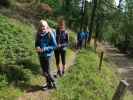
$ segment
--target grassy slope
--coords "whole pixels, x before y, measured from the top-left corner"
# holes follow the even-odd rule
[[[22,92],[19,87],[18,89],[15,85],[15,87],[12,85],[10,84],[14,84],[22,82],[26,82],[30,84],[30,80],[31,80],[35,73],[36,72],[40,70],[38,69],[40,68],[36,67],[37,63],[38,65],[34,49],[34,36],[35,30],[33,26],[29,24],[26,24],[11,18],[6,17],[2,15],[0,15],[0,75],[1,79],[0,84],[0,99],[8,100],[12,100],[16,98],[18,96],[22,94]],[[33,65],[35,65],[34,66],[30,66]]]
[[[118,83],[116,77],[111,68],[104,63],[102,67],[102,71],[100,73],[98,70],[98,62],[99,60],[95,53],[90,50],[84,50],[79,53],[77,57],[76,64],[72,66],[68,72],[63,78],[59,80],[58,84],[58,88],[56,92],[53,93],[54,99],[57,100],[111,100],[113,94],[117,84]]]

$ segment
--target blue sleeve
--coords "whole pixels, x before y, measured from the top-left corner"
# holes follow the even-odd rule
[[[51,33],[50,46],[46,47],[44,47],[44,51],[49,51],[54,50],[57,46],[56,39],[55,38],[55,34],[53,33]]]
[[[53,48],[54,49],[57,47],[56,38],[55,36],[57,35],[55,33],[51,33],[51,45]]]

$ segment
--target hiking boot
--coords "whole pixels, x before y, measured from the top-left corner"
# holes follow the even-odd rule
[[[47,88],[48,84],[47,86],[47,83],[46,83],[42,85],[43,88]]]
[[[56,89],[56,85],[55,82],[52,82],[52,88]]]
[[[57,71],[57,75],[59,75],[61,77],[62,76],[61,71]]]
[[[56,78],[57,78],[57,74],[54,74],[53,77]]]
[[[42,87],[43,90],[45,91],[49,89],[49,86],[46,82]]]
[[[52,83],[51,85],[48,85],[48,89],[53,89]]]

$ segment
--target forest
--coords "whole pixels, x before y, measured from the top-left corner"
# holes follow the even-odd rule
[[[96,69],[99,63],[99,59],[96,52],[98,49],[99,43],[107,43],[118,50],[120,54],[125,54],[132,63],[133,51],[133,0],[0,0],[0,100],[112,100],[112,98],[120,79],[116,74],[116,69],[112,67],[111,63],[108,59],[104,58],[102,71],[100,74]],[[44,82],[44,78],[41,73],[41,70],[34,44],[35,44],[35,36],[38,28],[38,24],[41,19],[46,20],[51,28],[56,29],[58,28],[58,23],[60,19],[65,20],[66,28],[69,34],[69,46],[67,52],[67,58],[69,67],[65,75],[61,78],[57,79],[57,91],[44,92],[35,92],[36,98],[34,94],[27,97],[25,95],[29,89],[38,88]],[[76,53],[75,48],[77,33],[82,31],[89,32],[89,36],[87,40],[87,48],[83,48],[79,53]],[[129,92],[130,96],[122,100],[129,100],[133,97],[132,93],[133,89],[131,85],[131,92],[129,88]],[[55,62],[53,59],[53,66],[52,70],[55,70]],[[92,45],[91,41],[95,41]],[[74,61],[77,64],[73,64]],[[131,68],[133,65],[131,63]],[[32,96],[35,98],[30,98]],[[130,73],[133,75],[133,72]]]

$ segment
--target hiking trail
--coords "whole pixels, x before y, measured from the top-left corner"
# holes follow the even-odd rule
[[[28,92],[27,92],[22,96],[17,99],[20,100],[52,100],[50,99],[51,97],[50,96],[51,94],[54,90],[53,89],[44,91],[45,90],[42,90],[41,84],[39,89],[39,87],[36,89],[32,91]],[[75,62],[76,54],[78,53],[73,52],[73,56],[69,59],[67,59],[66,69],[64,70],[68,70],[70,66],[72,66]]]
[[[107,58],[108,62],[111,64],[113,64],[117,66],[117,70],[118,74],[122,77],[121,78],[126,80],[129,84],[129,89],[133,94],[133,59],[129,57],[127,57],[129,56],[125,54],[120,52],[119,50],[108,43],[102,43],[104,44],[99,44],[99,45],[104,51],[105,58]]]

